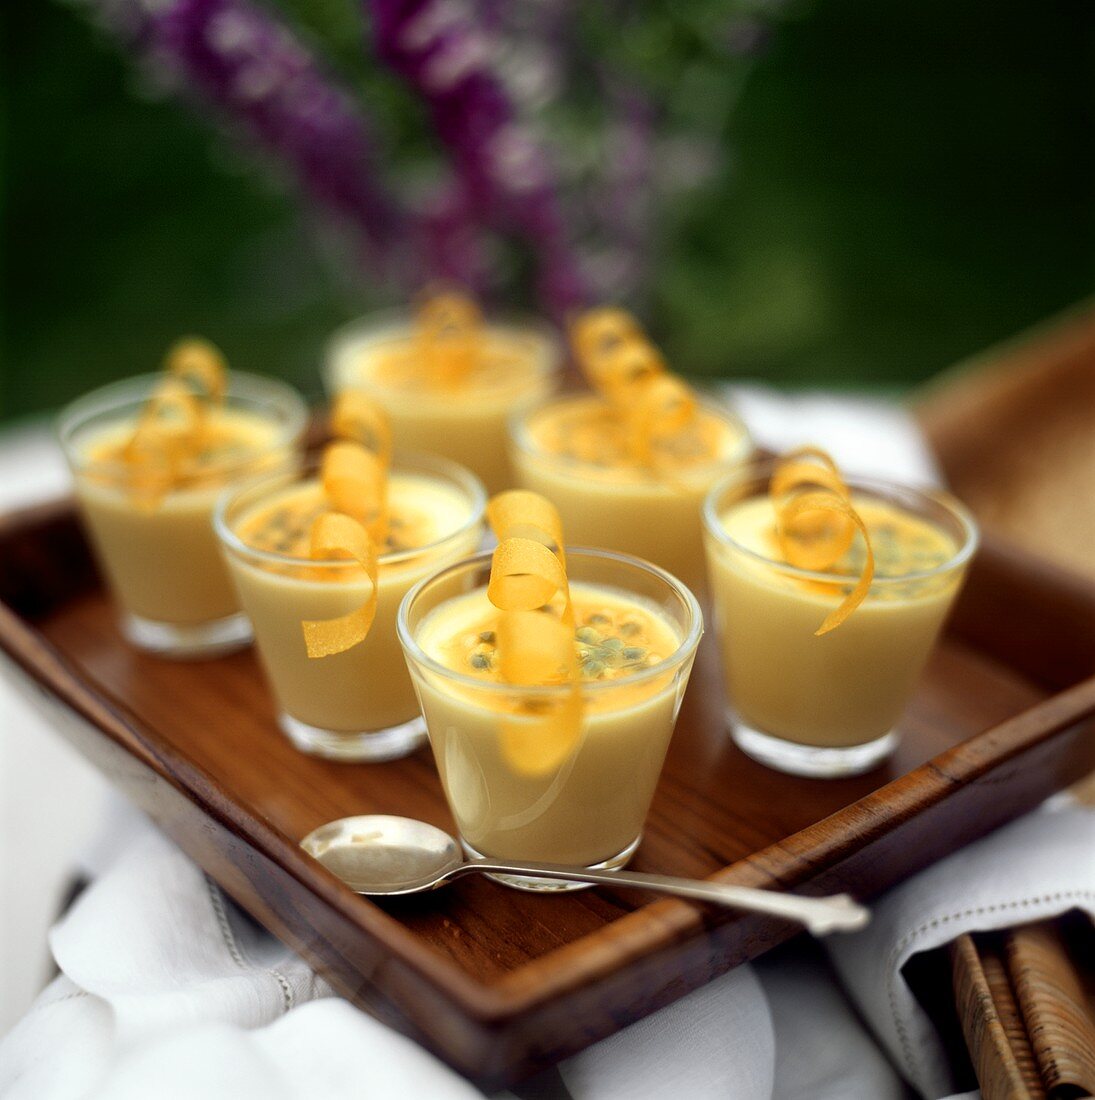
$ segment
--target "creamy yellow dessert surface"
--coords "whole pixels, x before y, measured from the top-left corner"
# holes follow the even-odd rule
[[[428,476],[394,473],[388,483],[389,511],[385,543],[379,550],[381,555],[418,549],[445,538],[467,522],[470,516],[470,504],[465,494]],[[316,518],[332,510],[318,480],[286,487],[254,507],[236,521],[235,530],[241,539],[254,548],[307,559],[309,555],[311,528]]]
[[[674,476],[687,477],[699,469],[721,464],[741,456],[745,440],[744,434],[734,423],[702,406],[698,407],[693,421],[681,430],[656,437],[652,443],[651,462],[638,463],[633,456],[629,425],[609,402],[598,396],[582,396],[553,403],[529,417],[526,427],[535,448],[549,455],[583,467],[582,476],[591,476],[621,487],[629,483],[669,482],[671,488]]]
[[[240,610],[212,530],[212,514],[217,498],[227,483],[288,461],[293,445],[276,446],[283,428],[272,418],[240,410],[211,409],[206,416],[204,443],[150,494],[139,472],[124,462],[124,452],[137,426],[133,419],[105,426],[84,441],[76,474],[76,493],[100,561],[123,608],[145,619],[182,625],[208,622],[232,615]]]
[[[641,468],[627,457],[626,431],[602,398],[592,396],[554,402],[530,415],[525,423],[535,446],[513,445],[511,451],[519,485],[549,498],[559,510],[570,544],[604,548],[632,554],[657,564],[698,593],[705,589],[701,509],[703,500],[712,485],[750,452],[750,442],[736,425],[701,406],[698,412],[700,432],[685,431],[654,442],[656,462],[652,468]]]
[[[820,637],[815,634],[825,616],[839,604],[861,574],[865,550],[861,535],[831,571],[834,580],[805,578],[709,537],[709,565],[726,682],[734,710],[745,724],[766,733],[808,745],[842,747],[867,743],[889,732],[896,724],[927,659],[961,581],[961,570],[945,570],[920,578],[952,560],[957,548],[954,537],[929,520],[883,500],[853,493],[852,503],[870,530],[877,577],[864,600],[841,625]],[[725,533],[736,543],[765,558],[779,559],[773,503],[763,495],[732,505],[720,516]]]
[[[474,357],[469,370],[457,380],[449,381],[433,374],[418,353],[418,345],[413,335],[394,337],[359,348],[351,361],[353,366],[344,379],[352,385],[354,381],[419,398],[425,395],[451,395],[469,391],[499,397],[525,391],[545,374],[543,340],[506,329],[488,327],[481,333],[479,354]]]
[[[570,587],[575,624],[575,651],[582,680],[587,682],[619,680],[657,665],[680,646],[680,637],[661,614],[632,597],[604,588],[575,583]],[[450,669],[488,682],[503,683],[497,662],[497,627],[503,612],[490,603],[482,590],[451,601],[431,614],[421,625],[418,640],[425,653]]]
[[[932,571],[945,564],[955,555],[957,548],[954,538],[931,521],[879,499],[853,493],[850,501],[870,531],[876,578],[898,578]],[[739,545],[763,558],[780,561],[781,550],[776,528],[776,513],[770,497],[759,496],[731,506],[720,518],[723,531]],[[850,549],[826,573],[848,576],[852,582],[858,578],[865,563],[865,546],[861,535],[857,534]],[[833,585],[819,585],[778,572],[764,569],[764,573],[775,583],[785,584],[805,592],[833,593]],[[918,582],[915,587],[896,584],[876,585],[869,595],[870,599],[900,599],[923,591],[923,582]]]
[[[482,351],[465,375],[453,381],[433,373],[430,364],[416,357],[414,333],[406,324],[348,336],[332,348],[330,364],[330,384],[335,391],[360,390],[375,399],[386,411],[402,450],[439,453],[471,469],[492,493],[512,486],[513,476],[506,447],[508,417],[546,395],[554,386],[560,351],[546,336],[531,330],[489,325],[482,331]]]
[[[326,567],[308,563],[311,521],[328,507],[318,481],[298,483],[276,492],[241,515],[233,525],[240,538],[257,549],[276,552],[283,560],[263,561],[234,550],[228,559],[243,606],[253,624],[259,653],[282,709],[296,720],[321,729],[352,733],[385,729],[413,719],[419,711],[395,630],[397,608],[408,589],[425,575],[476,550],[481,528],[471,523],[473,503],[460,489],[426,475],[394,472],[387,485],[392,529],[379,563],[376,615],[366,638],[348,650],[321,658],[308,658],[301,622],[338,618],[365,604],[373,589],[366,571],[354,563]],[[465,528],[459,537],[430,548]]]
[[[428,614],[415,633],[419,646],[435,661],[483,683],[483,689],[422,673],[417,681],[435,758],[462,835],[475,850],[500,858],[522,858],[589,865],[615,856],[638,838],[660,773],[679,705],[679,678],[671,673],[642,677],[634,676],[676,652],[682,641],[676,626],[653,605],[608,587],[571,583],[576,620],[575,647],[581,663],[584,707],[580,731],[565,759],[549,771],[528,770],[507,751],[506,738],[523,721],[535,721],[536,690],[498,691],[500,678],[492,660],[497,614],[482,589],[450,599]]]
[[[237,409],[211,408],[204,413],[200,441],[173,472],[172,492],[207,484],[224,484],[226,478],[237,474],[237,467],[268,452],[276,443],[282,428],[275,420],[257,413]],[[134,419],[100,429],[82,447],[81,462],[87,476],[102,483],[124,488],[131,482],[134,469],[126,462],[126,450],[138,425]]]

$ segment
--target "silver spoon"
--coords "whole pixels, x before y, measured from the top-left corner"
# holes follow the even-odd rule
[[[614,886],[628,886],[675,895],[734,908],[763,912],[803,923],[814,935],[859,929],[869,921],[869,911],[846,894],[814,898],[761,889],[655,874],[626,871],[592,870],[531,862],[504,863],[489,859],[465,859],[456,840],[442,830],[424,822],[396,816],[368,815],[339,819],[319,827],[301,841],[301,846],[357,893],[365,895],[402,895],[431,890],[472,872],[516,875]]]

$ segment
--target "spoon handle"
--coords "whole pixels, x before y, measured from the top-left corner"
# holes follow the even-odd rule
[[[813,898],[763,889],[649,873],[627,871],[591,870],[539,863],[505,864],[487,859],[472,859],[455,869],[459,875],[470,872],[512,874],[619,887],[632,887],[679,896],[729,907],[772,914],[802,923],[815,935],[824,935],[833,931],[850,931],[864,927],[869,921],[869,910],[857,903],[847,894]]]

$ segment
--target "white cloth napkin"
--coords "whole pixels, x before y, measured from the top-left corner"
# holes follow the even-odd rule
[[[0,1044],[0,1096],[14,1100],[173,1098],[431,1097],[443,1100],[479,1093],[426,1052],[334,997],[306,965],[243,916],[204,875],[140,816],[129,810],[121,813],[86,856],[94,882],[52,932],[51,947],[61,973]],[[681,1094],[697,1100],[890,1100],[909,1095],[882,1049],[929,1100],[952,1089],[935,1034],[902,980],[900,970],[911,954],[946,942],[964,930],[997,926],[1081,906],[1091,911],[1095,879],[1095,814],[1072,806],[1033,814],[923,872],[876,902],[873,925],[857,936],[827,941],[846,987],[883,1045],[876,1045],[835,981],[825,956],[808,944],[791,947],[729,974],[560,1065],[558,1076],[535,1084],[536,1097],[571,1095],[576,1100],[651,1100]],[[920,482],[934,480],[934,467],[910,421],[891,404],[817,396],[789,398],[737,388],[739,404],[760,443],[778,449],[810,441],[827,447],[850,469],[869,469]]]
[[[86,862],[94,881],[52,931],[50,943],[61,974],[0,1044],[0,1093],[5,1099],[195,1097],[211,1100],[247,1097],[312,1098],[422,1096],[446,1100],[481,1094],[428,1053],[342,1001],[303,962],[244,916],[193,863],[134,811],[122,807]],[[744,966],[563,1064],[559,1072],[574,1098],[656,1098],[682,1087],[689,1096],[703,1097],[713,1081],[722,1082],[717,1095],[733,1100],[772,1096],[775,1042],[763,991],[751,970]]]
[[[992,930],[1054,917],[1075,908],[1095,916],[1095,812],[1063,796],[972,844],[889,891],[874,910],[871,924],[863,932],[826,941],[840,976],[901,1072],[927,1097],[941,1096],[956,1086],[935,1029],[902,976],[902,968],[914,954],[940,947],[964,932]]]

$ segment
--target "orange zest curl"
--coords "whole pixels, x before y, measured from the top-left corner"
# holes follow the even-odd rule
[[[501,541],[515,537],[531,539],[542,543],[556,553],[565,570],[565,551],[561,519],[555,505],[539,494],[524,490],[508,490],[495,495],[488,503],[487,512],[488,521],[497,538]]]
[[[502,611],[532,611],[547,605],[559,592],[563,592],[569,604],[567,577],[563,564],[556,554],[540,542],[525,538],[511,537],[503,540],[494,551],[488,589],[488,599]]]
[[[516,610],[501,616],[497,628],[497,639],[499,658],[498,668],[503,678],[512,683],[553,684],[566,682],[571,674],[570,657],[574,650],[572,628],[562,621],[536,610]]]
[[[601,362],[618,349],[645,341],[645,335],[635,318],[625,310],[615,307],[598,307],[587,311],[576,318],[570,326],[570,334],[575,355],[580,366],[588,372],[588,367]]]
[[[372,539],[380,546],[386,541],[389,521],[387,490],[392,451],[392,434],[388,418],[381,408],[364,394],[347,390],[336,399],[330,418],[331,429],[336,439],[325,448],[321,464],[321,482],[326,496],[333,509],[354,518],[367,529]]]
[[[363,605],[342,616],[327,620],[306,620],[301,622],[308,658],[318,659],[344,652],[356,646],[366,638],[375,618],[378,601],[378,557],[376,544],[362,525],[347,515],[332,512],[320,516],[315,520],[311,532],[310,557],[316,561],[344,560],[357,562],[366,572],[371,583],[370,596]]]
[[[450,290],[428,294],[416,311],[414,340],[417,354],[442,384],[454,388],[463,383],[479,361],[483,348],[483,316],[477,304],[470,296],[458,291]]]
[[[122,448],[121,458],[127,469],[126,483],[135,502],[144,509],[154,511],[166,496],[180,481],[199,454],[205,441],[209,407],[222,404],[227,390],[227,369],[222,355],[211,343],[190,338],[176,344],[166,356],[164,376],[156,384],[139,417],[132,436]]]
[[[320,465],[320,483],[327,501],[333,511],[318,516],[311,527],[310,557],[314,560],[341,559],[355,561],[366,571],[371,583],[371,597],[359,608],[333,620],[305,620],[301,623],[309,658],[321,658],[349,650],[365,639],[375,617],[378,599],[379,549],[386,543],[389,525],[388,480],[392,449],[392,435],[387,416],[365,395],[347,391],[339,396],[331,412],[331,428],[336,439],[325,447]]]
[[[188,383],[210,403],[222,404],[227,391],[227,365],[223,355],[212,343],[198,338],[186,338],[173,346],[166,357],[165,368],[169,375]]]
[[[321,463],[320,479],[325,496],[333,509],[353,518],[363,526],[378,544],[386,539],[389,518],[387,504],[387,469],[377,456],[360,444],[344,440],[338,440],[326,446]]]
[[[698,402],[693,392],[681,379],[668,371],[663,358],[634,318],[621,309],[605,307],[584,313],[571,326],[571,339],[576,359],[591,384],[615,410],[624,431],[627,458],[642,468],[656,468],[659,460],[659,445],[690,427],[698,425]]]
[[[635,400],[629,414],[634,428],[629,439],[633,459],[640,465],[651,466],[656,463],[655,446],[657,442],[681,431],[694,421],[698,405],[695,395],[680,379],[668,374],[658,374],[635,386]]]
[[[869,530],[851,502],[851,495],[833,459],[819,448],[807,447],[789,453],[777,468],[770,481],[769,491],[776,514],[777,535],[781,553],[786,561],[797,568],[813,571],[825,571],[832,568],[851,547],[857,530],[865,540],[865,561],[857,582],[838,607],[825,618],[815,634],[820,637],[843,624],[866,598],[873,580],[875,565]]]
[[[504,682],[534,688],[538,686],[570,685],[568,690],[552,698],[531,696],[517,713],[502,720],[499,740],[509,764],[520,774],[539,777],[551,773],[565,762],[579,740],[583,724],[584,702],[574,638],[574,616],[563,555],[562,524],[553,504],[535,494],[516,492],[495,496],[487,510],[491,525],[500,542],[494,553],[487,596],[502,612],[497,627],[498,668]],[[561,595],[563,605],[558,615],[550,605]],[[512,534],[517,530],[535,537]],[[557,543],[554,551],[546,541]]]
[[[390,465],[393,448],[393,440],[390,422],[387,415],[377,403],[359,391],[347,390],[339,394],[334,403],[330,416],[331,433],[337,438],[358,443],[373,453],[385,468]]]

